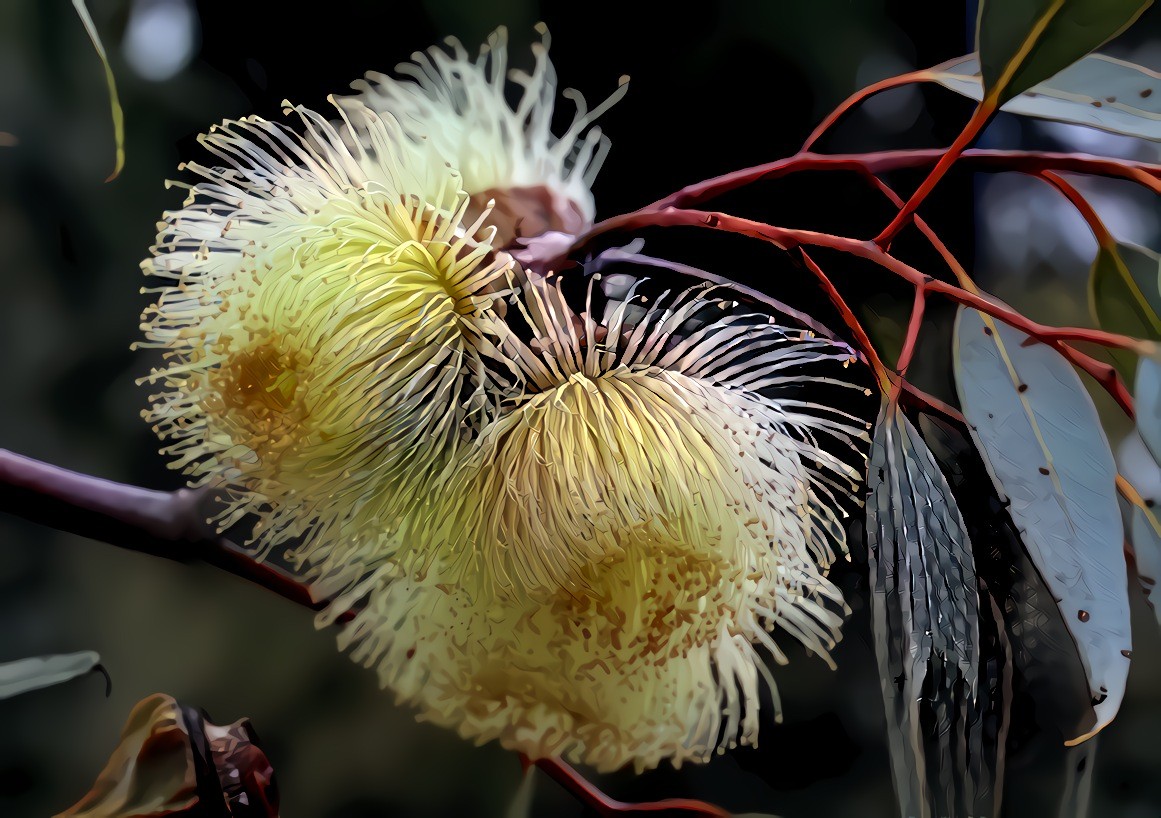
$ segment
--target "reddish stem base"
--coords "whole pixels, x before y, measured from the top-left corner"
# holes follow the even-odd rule
[[[604,818],[614,818],[618,816],[649,815],[658,818],[665,816],[702,816],[706,818],[729,818],[730,813],[719,807],[693,799],[675,798],[652,802],[628,803],[613,799],[587,780],[572,766],[556,758],[531,760],[523,754],[519,754],[520,761],[526,771],[533,765],[544,771],[547,775],[586,806]]]

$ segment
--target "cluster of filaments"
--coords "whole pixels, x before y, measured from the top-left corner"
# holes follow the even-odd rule
[[[775,688],[756,645],[785,660],[770,632],[783,631],[825,657],[837,636],[843,601],[824,573],[844,539],[833,490],[848,492],[855,473],[815,438],[820,433],[849,446],[860,433],[852,418],[794,397],[820,361],[847,359],[847,349],[742,311],[723,292],[697,288],[648,301],[634,290],[594,315],[592,278],[585,304],[571,305],[558,280],[525,273],[508,253],[485,192],[537,188],[568,200],[585,227],[594,212],[588,186],[604,153],[582,107],[572,128],[558,140],[549,129],[556,81],[541,45],[515,109],[505,101],[505,43],[497,36],[474,62],[458,47],[433,50],[399,71],[411,81],[381,77],[338,104],[338,121],[299,107],[300,131],[253,117],[223,124],[200,140],[219,162],[187,166],[200,177],[180,210],[166,214],[146,272],[161,281],[145,320],[146,346],[163,350],[164,362],[147,380],[160,386],[147,413],[175,467],[221,496],[220,527],[255,519],[251,544],[264,557],[275,547],[330,605],[320,622],[351,612],[339,641],[425,717],[481,741],[493,739],[533,756],[563,755],[604,768],[706,759],[717,748],[757,740],[760,682]]]

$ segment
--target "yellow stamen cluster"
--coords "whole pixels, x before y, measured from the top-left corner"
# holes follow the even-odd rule
[[[555,71],[548,57],[549,39],[547,29],[540,24],[541,42],[533,44],[534,68],[530,73],[508,70],[507,35],[503,27],[494,32],[474,59],[455,38],[447,38],[447,49],[436,47],[413,54],[413,61],[397,66],[397,78],[373,71],[351,85],[358,93],[338,101],[355,122],[367,111],[395,116],[416,149],[430,154],[432,161],[448,163],[462,174],[465,189],[481,202],[496,201],[500,246],[507,246],[515,236],[534,236],[548,230],[578,234],[591,225],[596,210],[590,188],[609,150],[609,140],[592,123],[626,94],[628,77],[622,77],[618,90],[590,112],[581,94],[568,88],[563,95],[577,106],[572,122],[561,137],[551,132],[557,86]],[[519,89],[514,107],[508,101],[514,84]]]
[[[372,156],[347,148],[341,132],[314,113],[299,108],[310,139],[258,118],[223,125],[203,138],[203,143],[227,162],[227,167],[189,166],[207,180],[192,187],[184,209],[167,215],[146,272],[167,280],[146,316],[144,344],[164,349],[167,363],[149,378],[166,386],[145,416],[171,444],[163,451],[198,484],[211,483],[228,490],[230,501],[219,517],[225,527],[262,508],[256,536],[266,547],[324,528],[339,543],[333,559],[342,561],[347,547],[396,527],[421,486],[454,461],[466,433],[490,401],[481,381],[480,337],[473,318],[499,297],[512,262],[478,239],[482,222],[464,225],[468,199],[450,173],[435,184],[414,174],[391,120],[376,118],[365,125],[364,136],[381,144]]]
[[[256,118],[226,123],[201,139],[220,163],[188,166],[200,177],[180,210],[166,214],[147,271],[162,282],[145,317],[143,346],[162,349],[165,362],[146,379],[161,386],[145,415],[168,445],[164,451],[195,483],[220,489],[222,527],[252,519],[256,554],[279,547],[318,596],[333,600],[319,623],[350,613],[339,642],[426,718],[537,757],[561,754],[605,768],[707,759],[716,748],[757,740],[760,683],[774,687],[757,647],[785,660],[770,632],[787,633],[823,656],[837,638],[842,600],[824,574],[844,536],[830,489],[855,473],[815,439],[821,433],[848,447],[857,435],[848,416],[780,393],[819,378],[809,368],[849,357],[847,349],[741,311],[725,292],[699,288],[648,302],[632,290],[596,315],[591,277],[584,305],[570,303],[559,279],[528,276],[504,249],[516,229],[557,230],[563,212],[593,217],[588,183],[603,150],[584,113],[559,140],[549,130],[555,82],[542,46],[516,109],[507,104],[504,41],[498,36],[474,63],[457,46],[418,57],[407,82],[386,79],[339,103],[339,121],[296,107],[302,132]],[[532,208],[539,222],[511,218]]]
[[[821,429],[849,444],[853,419],[827,409],[762,397],[800,365],[848,356],[845,349],[749,316],[735,316],[695,329],[694,316],[726,306],[721,300],[695,290],[651,306],[631,326],[627,300],[605,320],[574,319],[559,284],[533,280],[515,303],[533,333],[527,341],[509,328],[510,316],[491,327],[519,388],[480,431],[471,454],[413,524],[429,547],[417,580],[388,570],[372,578],[340,607],[362,600],[340,639],[403,700],[417,703],[429,719],[457,728],[466,738],[491,739],[533,755],[562,754],[607,770],[632,762],[641,769],[664,759],[705,761],[717,747],[757,741],[759,680],[775,688],[754,644],[785,660],[769,631],[787,632],[824,658],[837,637],[842,599],[823,574],[843,536],[828,486],[827,472],[854,480],[856,472],[818,446],[810,430]]]

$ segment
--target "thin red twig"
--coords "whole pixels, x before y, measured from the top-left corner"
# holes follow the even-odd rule
[[[643,208],[658,210],[667,207],[692,207],[744,186],[765,180],[773,180],[796,173],[811,171],[858,171],[875,174],[929,167],[938,162],[945,152],[937,149],[922,149],[846,154],[821,154],[804,151],[792,156],[732,172],[690,185]],[[1161,195],[1161,165],[1107,158],[1075,153],[970,149],[961,154],[958,164],[976,170],[994,172],[1055,170],[1131,180]]]
[[[914,300],[905,338],[896,366],[897,373],[901,376],[905,375],[913,356],[922,324],[926,302],[926,289],[917,285],[915,289]]]
[[[913,221],[932,247],[943,259],[961,286],[969,292],[978,293],[979,291],[967,271],[934,230],[923,218],[916,215]],[[871,173],[867,172],[863,176],[881,191],[896,207],[903,207],[904,201],[885,181]]]
[[[724,213],[667,208],[659,211],[645,209],[607,220],[599,224],[574,244],[573,250],[577,251],[604,234],[652,227],[689,226],[715,229],[761,239],[785,250],[809,246],[825,247],[869,260],[928,292],[936,293],[989,315],[1056,349],[1077,367],[1089,374],[1110,393],[1131,417],[1133,412],[1131,399],[1113,368],[1094,359],[1063,342],[1075,340],[1132,351],[1138,354],[1150,354],[1156,345],[1125,336],[1094,329],[1050,326],[1038,323],[1013,310],[966,289],[928,276],[886,252],[873,242],[812,231],[778,227],[733,216]]]
[[[651,227],[689,226],[715,229],[761,239],[786,250],[807,246],[824,247],[871,261],[912,284],[979,310],[1045,343],[1055,340],[1081,340],[1108,347],[1129,350],[1140,354],[1152,352],[1152,345],[1130,337],[1095,329],[1071,327],[1056,327],[1038,323],[1009,308],[958,286],[934,279],[886,252],[872,242],[808,230],[779,227],[718,212],[666,208],[660,211],[642,210],[609,219],[597,225],[574,245],[574,250],[582,249],[590,242],[607,233],[636,230]]]
[[[888,383],[888,374],[871,341],[861,324],[842,296],[826,274],[807,253],[805,249],[800,247],[800,252],[806,266],[818,280],[821,287],[865,354],[880,384],[886,389]]]
[[[901,378],[901,392],[900,399],[910,405],[920,409],[935,410],[954,420],[966,425],[967,421],[962,412],[936,397],[920,389],[910,382]]]
[[[621,816],[646,815],[659,817],[657,813],[708,818],[730,818],[729,812],[717,806],[693,799],[675,798],[652,802],[630,803],[613,799],[584,778],[579,772],[562,760],[552,758],[533,761],[535,765],[586,806],[605,818],[617,818]],[[522,755],[522,764],[527,760]]]
[[[1047,182],[1057,189],[1073,206],[1087,223],[1100,247],[1111,248],[1117,243],[1104,223],[1087,199],[1070,183],[1058,174],[1046,169],[1040,169],[1033,174]]]
[[[860,89],[840,103],[811,133],[803,144],[801,151],[807,151],[828,131],[839,121],[851,112],[857,106],[869,97],[889,89],[919,82],[925,81],[929,75],[930,69],[924,69],[886,78]]]
[[[1135,407],[1130,393],[1115,367],[1094,358],[1057,339],[1048,343],[1073,364],[1088,374],[1110,394],[1130,419],[1135,418]],[[945,261],[964,290],[979,296],[980,291],[962,265],[931,227],[922,218],[915,216],[916,226]],[[901,206],[902,200],[884,181],[870,174],[865,176],[897,206]],[[1090,340],[1081,338],[1077,340]]]
[[[970,120],[950,147],[946,150],[928,175],[891,221],[874,240],[877,245],[885,250],[889,248],[894,238],[911,220],[916,210],[947,172],[959,159],[964,150],[975,140],[991,118],[996,109],[985,101],[978,105]]]

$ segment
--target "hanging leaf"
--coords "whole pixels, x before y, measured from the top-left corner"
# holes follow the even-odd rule
[[[956,322],[954,358],[957,387],[963,411],[999,495],[1010,502],[1009,512],[1036,567],[1057,600],[1064,621],[1073,638],[1089,684],[1093,709],[1092,723],[1081,726],[1072,744],[1093,735],[1115,716],[1124,692],[1131,647],[1126,566],[1122,555],[1123,531],[1115,490],[1116,470],[1108,442],[1090,398],[1072,367],[1052,349],[974,310],[961,308]]]
[[[1138,366],[1134,389],[1134,397],[1136,412],[1136,423],[1139,434],[1156,461],[1161,462],[1161,363],[1151,358],[1142,358]]]
[[[0,700],[35,690],[63,683],[99,669],[100,660],[97,653],[90,651],[76,653],[35,657],[0,664]]]
[[[1101,328],[1107,331],[1150,340],[1161,340],[1161,256],[1149,249],[1126,243],[1119,243],[1111,247],[1100,246],[1091,270],[1089,284],[1090,309]],[[1113,350],[1109,352],[1117,368],[1126,379],[1132,380],[1138,356],[1126,351]]]
[[[889,730],[889,745],[896,790],[904,817],[975,813],[979,773],[968,768],[982,759],[980,731],[960,716],[975,704],[979,639],[977,584],[970,541],[952,493],[927,446],[895,402],[884,398],[872,443],[868,480],[867,527],[874,636]]]
[[[1013,97],[1002,106],[1002,110],[1009,113],[1092,127],[1111,132],[1161,142],[1161,75],[1141,66],[1099,54],[1090,54],[1052,77]],[[984,97],[978,55],[973,53],[933,67],[914,78],[934,82],[978,102]]]
[[[981,0],[977,29],[977,44],[986,96],[996,107],[1066,68],[1126,28],[1151,4],[1151,0]]]
[[[125,163],[125,150],[124,115],[120,104],[114,75],[104,47],[91,17],[83,0],[73,0],[74,7],[103,65],[110,100],[111,114],[114,131],[115,157],[114,169],[105,181],[113,181],[120,173]]]

